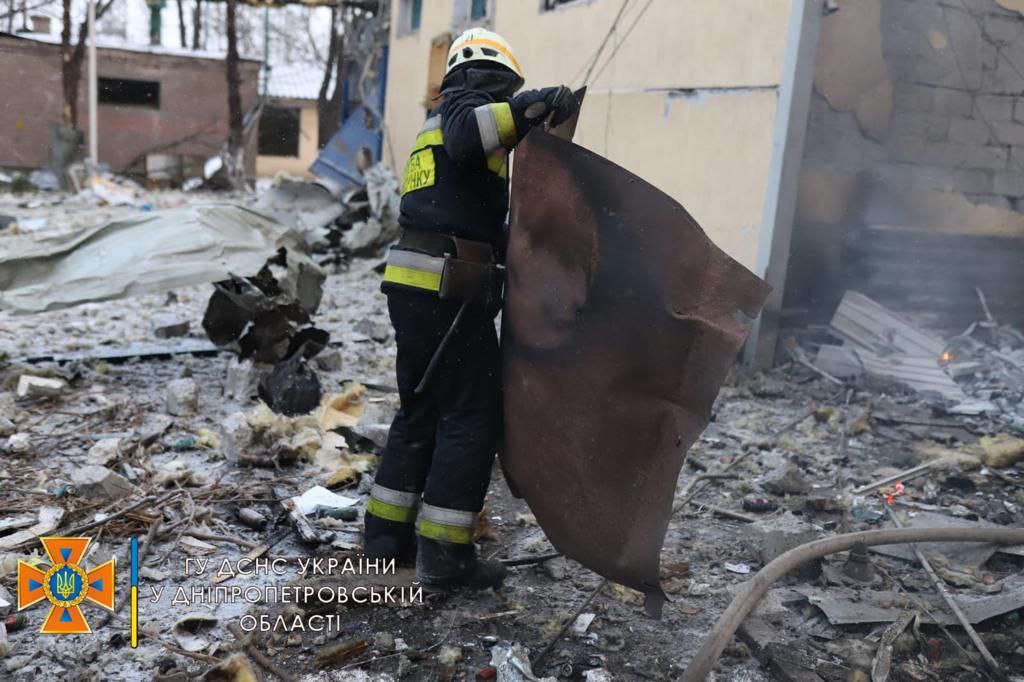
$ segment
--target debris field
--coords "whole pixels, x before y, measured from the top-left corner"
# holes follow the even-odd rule
[[[644,615],[642,594],[607,581],[554,550],[525,504],[511,495],[498,466],[476,533],[481,554],[505,560],[512,572],[501,591],[430,595],[416,588],[411,570],[360,564],[360,527],[376,461],[399,401],[394,385],[394,340],[379,285],[382,250],[362,240],[356,252],[327,257],[321,298],[311,318],[272,338],[210,340],[204,317],[216,288],[212,283],[28,314],[0,313],[0,676],[6,679],[307,680],[667,680],[679,678],[733,597],[773,558],[808,541],[842,533],[888,527],[1024,527],[1024,335],[992,318],[979,296],[979,322],[958,335],[922,329],[854,292],[848,293],[829,329],[801,330],[785,343],[791,360],[765,374],[732,373],[682,471],[661,559],[661,582],[669,598],[660,622]],[[856,549],[805,564],[774,585],[715,664],[716,680],[979,680],[1000,678],[940,594],[948,591],[1003,676],[1024,680],[1024,546],[947,543],[917,545],[931,572],[909,544]],[[16,609],[18,562],[46,566],[40,536],[90,536],[86,567],[116,559],[115,611],[82,605],[93,633],[58,637],[38,633],[46,608]],[[0,211],[44,221],[39,234],[0,235],[0,258],[11,256],[22,241],[147,213],[144,204],[185,210],[210,196],[158,191],[145,201],[114,208],[44,195],[2,196]],[[310,413],[285,416],[258,399],[283,357],[316,372],[318,390]],[[139,543],[139,647],[131,648],[127,584],[131,537]],[[311,352],[311,326],[330,338]]]

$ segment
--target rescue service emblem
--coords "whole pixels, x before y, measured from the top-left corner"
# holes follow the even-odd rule
[[[80,565],[92,538],[80,537],[42,537],[41,541],[51,565],[46,571],[25,561],[18,561],[18,610],[26,609],[45,599],[50,603],[50,608],[40,631],[44,634],[84,634],[92,632],[80,606],[83,602],[88,601],[112,611],[114,607],[114,559],[110,560],[90,570],[85,569]]]

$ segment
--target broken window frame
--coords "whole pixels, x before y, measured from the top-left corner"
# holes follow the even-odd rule
[[[492,23],[494,15],[494,0],[456,0],[453,4],[453,10],[452,27],[456,33],[476,26],[488,26]]]
[[[415,34],[421,29],[422,21],[423,0],[400,0],[398,8],[398,15],[397,32],[399,36]]]

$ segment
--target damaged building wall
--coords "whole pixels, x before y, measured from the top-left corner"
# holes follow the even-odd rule
[[[861,290],[891,308],[920,316],[922,322],[942,328],[961,329],[980,315],[976,286],[984,292],[995,317],[1016,324],[1024,323],[1024,304],[1018,295],[1024,286],[1024,269],[1019,267],[1024,250],[1024,45],[1023,6],[1006,0],[839,0],[837,11],[822,18],[784,307],[784,327],[827,321],[846,288]]]
[[[180,51],[154,52],[100,47],[97,52],[98,77],[159,83],[159,106],[117,105],[101,102],[98,107],[99,159],[116,171],[143,171],[147,152],[171,153],[194,158],[198,164],[218,151],[227,136],[227,104],[224,59],[205,52],[193,56]],[[5,142],[0,148],[0,167],[34,169],[49,165],[53,126],[61,122],[62,112],[61,61],[59,44],[4,34],[0,36],[0,69],[5,87],[19,95],[0,107],[0,135]],[[242,107],[246,111],[257,103],[260,62],[243,59],[240,64]],[[79,128],[83,130],[88,126],[87,85],[84,70],[79,95]],[[248,171],[251,175],[255,168],[255,135],[247,145]]]
[[[597,60],[590,78],[586,109],[580,120],[575,141],[603,155],[650,182],[684,204],[716,243],[748,268],[755,268],[772,148],[778,87],[781,81],[791,1],[775,0],[753,3],[742,0],[701,0],[697,2],[630,3],[615,24],[622,3],[604,0],[571,4],[545,12],[539,2],[495,0],[482,24],[504,35],[516,50],[530,89],[555,84],[581,85],[611,26],[617,25]],[[398,1],[392,27],[387,114],[390,150],[384,156],[402,166],[424,118],[433,39],[455,34],[464,29],[450,1],[424,4],[420,28],[412,31]]]

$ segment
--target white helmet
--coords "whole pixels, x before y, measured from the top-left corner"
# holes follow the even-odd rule
[[[497,63],[509,69],[521,79],[525,80],[522,70],[508,42],[498,34],[482,28],[473,28],[464,32],[453,42],[449,51],[446,71],[446,75],[461,64],[474,61],[488,61]]]

